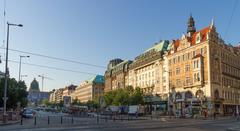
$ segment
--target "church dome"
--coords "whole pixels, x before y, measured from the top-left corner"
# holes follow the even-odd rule
[[[34,79],[31,83],[29,91],[38,91],[39,92],[40,91],[39,86],[39,85],[38,81],[34,78]]]

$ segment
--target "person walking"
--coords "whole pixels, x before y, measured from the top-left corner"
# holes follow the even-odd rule
[[[216,118],[216,112],[214,110],[214,112],[213,116],[215,121]]]

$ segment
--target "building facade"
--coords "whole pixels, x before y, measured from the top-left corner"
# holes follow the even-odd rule
[[[30,87],[28,93],[28,98],[27,96],[28,100],[28,105],[31,106],[35,106],[40,105],[43,100],[48,100],[49,98],[50,93],[48,92],[42,92],[40,91],[38,81],[34,78],[35,79],[31,82]]]
[[[147,50],[143,53],[136,57],[134,61],[130,64],[129,77],[129,82],[128,84],[134,87],[139,87],[146,93],[156,94],[161,95],[166,91],[166,87],[164,88],[163,89],[162,83],[162,79],[163,79],[162,75],[163,71],[163,57],[164,51],[166,51],[168,47],[169,41],[159,41],[161,42],[157,43],[152,47]]]
[[[71,85],[67,86],[64,88],[63,89],[62,97],[68,96],[69,97],[74,93],[77,86],[75,85]]]
[[[104,89],[104,76],[100,75],[97,75],[95,76],[90,79],[83,82],[78,86],[73,94],[73,99],[76,99],[80,101],[81,102],[85,102],[94,100],[94,98],[97,98],[103,95]]]
[[[238,47],[229,46],[225,44],[216,31],[216,29],[213,22],[208,26],[196,32],[194,20],[191,15],[188,21],[188,25],[187,34],[185,34],[179,39],[171,41],[170,49],[167,55],[169,80],[169,87],[171,90],[171,98],[174,105],[174,110],[179,113],[183,114],[191,112],[199,112],[199,110],[205,110],[212,115],[215,111],[222,114],[225,113],[232,113],[237,110],[237,105],[239,105],[240,91],[239,75],[240,75],[239,61],[238,59],[240,51]]]
[[[55,93],[54,97],[55,95],[55,103],[61,103],[59,102],[63,101],[63,96],[62,98],[63,94],[63,88],[59,88],[61,89],[57,89],[54,93]]]
[[[129,81],[128,76],[129,65],[133,62],[129,60],[122,61],[124,60],[118,59],[114,59],[109,62],[107,71],[106,71],[104,76],[105,78],[105,92],[119,88],[124,88],[128,85]]]

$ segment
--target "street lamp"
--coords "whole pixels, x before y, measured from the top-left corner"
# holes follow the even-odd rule
[[[19,68],[19,82],[21,79],[21,59],[24,58],[29,58],[31,56],[24,56],[20,55]]]
[[[6,107],[7,95],[7,80],[9,75],[8,64],[8,55],[9,39],[9,28],[10,26],[14,26],[23,27],[23,25],[21,24],[12,24],[7,22],[7,43],[6,52],[6,56],[5,71],[5,76],[4,91],[4,96],[3,100],[4,98],[4,102],[3,117],[3,122],[6,123],[7,121]]]
[[[173,97],[170,90],[171,90],[170,85],[170,72],[166,70],[163,71],[166,72],[167,72],[168,76],[169,77],[165,79],[168,79],[168,112],[170,116],[170,110],[171,112],[170,108],[170,104],[173,104],[169,101],[171,100],[172,101],[172,97]],[[171,99],[170,98],[171,95]]]

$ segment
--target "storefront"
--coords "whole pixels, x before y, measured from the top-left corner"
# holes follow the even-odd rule
[[[166,100],[162,100],[159,96],[148,95],[150,96],[146,96],[144,97],[145,109],[147,114],[151,114],[153,112],[157,112],[159,114],[165,114],[167,113],[167,109],[168,105]]]

